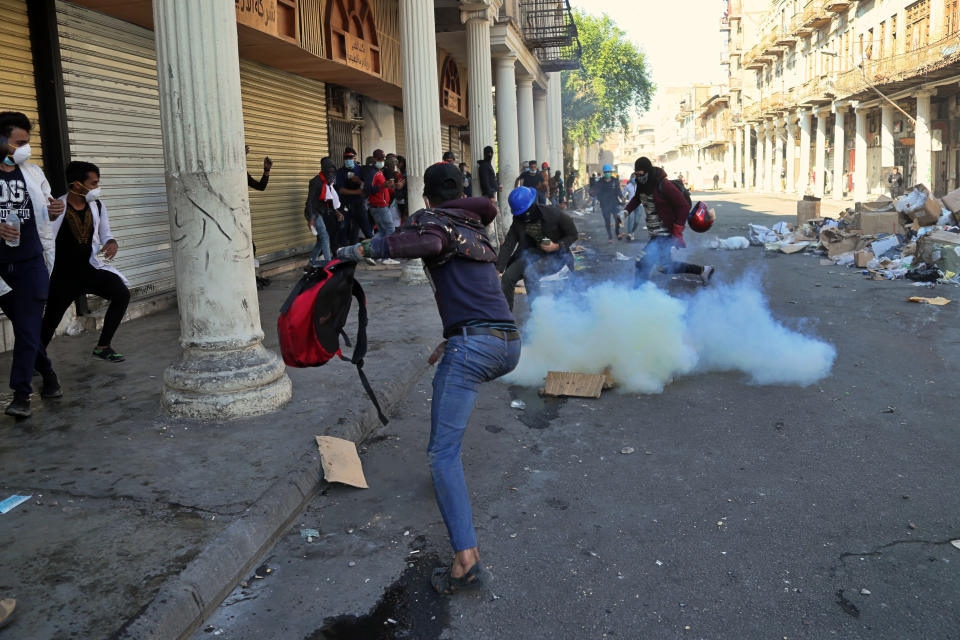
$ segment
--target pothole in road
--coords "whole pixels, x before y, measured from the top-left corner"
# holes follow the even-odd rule
[[[375,607],[369,614],[362,616],[344,615],[326,619],[323,627],[306,636],[303,640],[399,640],[404,639],[427,640],[438,640],[449,623],[449,598],[436,594],[429,582],[433,568],[441,565],[437,554],[428,554],[410,562],[398,580],[388,587]]]
[[[537,389],[518,386],[514,385],[509,388],[510,395],[512,400],[522,400],[525,404],[525,408],[516,412],[516,418],[528,428],[541,430],[549,427],[552,421],[558,417],[560,408],[565,402],[566,398],[541,397]]]

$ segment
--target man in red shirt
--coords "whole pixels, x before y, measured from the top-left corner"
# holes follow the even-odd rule
[[[385,237],[391,235],[395,228],[390,205],[395,184],[393,179],[388,180],[385,176],[383,171],[385,164],[385,155],[383,149],[376,149],[373,153],[376,171],[364,189],[368,197],[368,210],[376,225],[376,237]],[[398,261],[387,258],[383,260],[383,264],[399,264]]]

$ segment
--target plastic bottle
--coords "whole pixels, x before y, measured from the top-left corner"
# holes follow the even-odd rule
[[[19,232],[20,230],[20,218],[15,212],[11,211],[8,215],[4,222],[8,225],[14,228]],[[20,240],[18,236],[17,240],[12,241],[10,240],[4,240],[4,241],[8,247],[18,247],[20,244]]]

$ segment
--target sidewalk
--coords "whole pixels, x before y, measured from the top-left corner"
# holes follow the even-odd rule
[[[179,324],[175,308],[123,324],[114,344],[129,360],[117,365],[93,359],[94,333],[56,339],[49,350],[64,387],[64,399],[44,402],[34,395],[34,417],[17,423],[3,415],[0,425],[0,500],[11,494],[32,494],[33,499],[0,517],[0,563],[4,568],[0,597],[17,599],[17,621],[0,632],[0,638],[107,638],[139,612],[147,617],[154,637],[167,637],[156,614],[174,593],[194,599],[194,608],[215,605],[216,589],[230,589],[237,583],[233,573],[248,571],[248,566],[316,488],[320,474],[313,435],[331,434],[360,441],[378,425],[352,364],[336,361],[318,369],[288,370],[294,389],[293,400],[279,413],[221,424],[171,420],[159,409],[163,370],[179,358]],[[399,270],[359,267],[357,277],[366,289],[370,314],[369,349],[365,370],[384,405],[398,402],[427,367],[426,357],[441,339],[440,324],[430,287],[399,284]],[[277,351],[276,316],[298,273],[278,277],[259,296],[266,347]],[[185,587],[177,584],[177,576],[186,570],[203,578]],[[10,353],[0,355],[0,371],[9,371]],[[150,602],[166,582],[162,602]],[[178,615],[191,617],[190,607],[178,607]],[[9,390],[0,401],[9,402]]]
[[[741,196],[764,197],[783,201],[794,202],[802,199],[795,194],[791,193],[779,193],[751,190],[722,188],[718,190],[707,189],[705,190],[696,190],[692,193],[712,195]],[[821,198],[821,211],[827,217],[837,217],[839,213],[848,208],[853,208],[855,203],[852,198],[840,200]],[[880,196],[870,196],[871,198]]]

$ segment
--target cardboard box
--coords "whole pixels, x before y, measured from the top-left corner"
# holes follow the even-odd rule
[[[858,228],[865,234],[872,234],[874,235],[883,233],[894,234],[904,234],[904,229],[900,219],[900,215],[895,211],[873,212],[865,211],[860,214],[860,224]]]
[[[828,257],[832,258],[841,254],[855,251],[863,246],[864,239],[860,234],[841,230],[834,227],[828,227],[821,230],[820,239],[822,245],[827,252]]]
[[[922,261],[929,265],[934,265],[943,271],[951,271],[955,273],[960,273],[960,234],[943,231],[936,231],[923,235],[917,242],[917,254]]]
[[[960,212],[960,188],[946,195],[942,198],[941,205],[952,212]]]
[[[915,219],[919,222],[921,226],[928,226],[937,224],[938,221],[942,214],[942,208],[940,200],[929,194],[923,209],[919,211],[915,212]]]
[[[796,224],[799,226],[813,219],[820,218],[820,214],[821,202],[818,200],[814,201],[808,200],[799,200],[797,203],[797,219]]]
[[[874,259],[874,255],[871,251],[867,250],[861,250],[855,252],[855,266],[859,268],[863,268],[867,267],[870,261]]]

